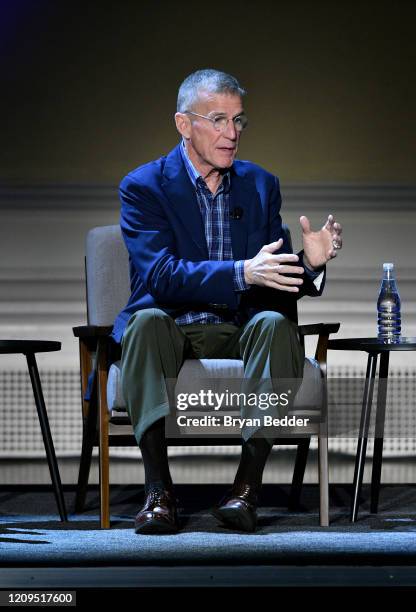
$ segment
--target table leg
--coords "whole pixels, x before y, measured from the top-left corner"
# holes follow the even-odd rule
[[[40,378],[34,353],[27,353],[26,356],[32,387],[45,448],[47,459],[55,496],[60,516],[62,521],[67,521],[67,516],[61,481],[48,419],[46,407],[44,400]]]
[[[374,447],[372,467],[371,490],[371,513],[377,513],[381,478],[382,460],[384,434],[385,416],[389,360],[389,351],[384,351],[380,356],[379,381],[377,397],[377,406]]]
[[[353,489],[353,497],[350,518],[351,522],[355,522],[357,518],[360,492],[361,492],[365,461],[368,434],[370,418],[375,375],[378,355],[377,353],[369,353],[368,357],[365,386],[363,398],[360,426],[355,465]]]

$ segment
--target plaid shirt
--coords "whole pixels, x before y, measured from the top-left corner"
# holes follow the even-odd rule
[[[190,179],[195,188],[198,203],[204,224],[209,260],[233,260],[229,218],[230,182],[230,172],[225,173],[221,184],[214,195],[210,192],[205,182],[193,165],[186,151],[184,142],[182,142],[181,151],[183,161]],[[226,321],[233,322],[233,316],[222,316],[212,312],[191,311],[183,315],[178,316],[175,320],[178,325],[201,324],[218,324]],[[239,292],[248,289],[244,279],[244,260],[235,261],[233,282],[235,291]]]

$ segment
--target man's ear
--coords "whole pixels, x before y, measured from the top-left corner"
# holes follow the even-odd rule
[[[190,138],[191,132],[191,123],[189,118],[186,114],[177,112],[175,115],[175,121],[178,132],[182,135],[182,137],[186,139]]]

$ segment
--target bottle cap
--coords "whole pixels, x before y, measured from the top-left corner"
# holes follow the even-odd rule
[[[383,271],[390,271],[394,269],[394,264],[392,263],[383,263]]]

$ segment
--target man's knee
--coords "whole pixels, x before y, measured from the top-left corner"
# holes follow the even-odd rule
[[[274,311],[261,311],[254,316],[251,320],[252,325],[260,326],[263,329],[268,329],[285,328],[293,326],[290,320],[281,313]]]
[[[140,310],[133,314],[129,321],[124,335],[134,335],[150,333],[154,333],[155,327],[159,322],[170,317],[163,311],[157,308],[149,308],[147,309]]]

